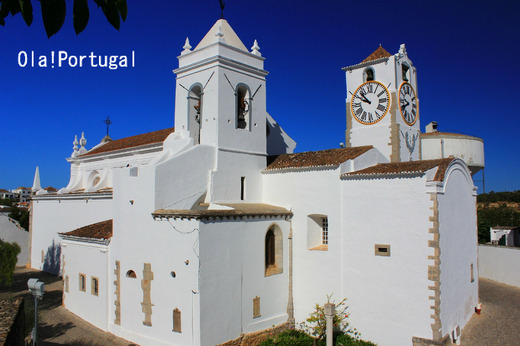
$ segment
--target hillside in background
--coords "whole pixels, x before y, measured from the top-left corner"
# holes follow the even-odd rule
[[[492,191],[486,194],[481,194],[477,196],[477,207],[478,235],[479,243],[486,243],[490,241],[490,227],[495,226],[520,226],[520,191],[504,192],[496,192]]]

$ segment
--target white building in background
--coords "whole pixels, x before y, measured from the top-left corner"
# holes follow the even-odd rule
[[[264,61],[256,41],[249,51],[226,21],[221,18],[193,50],[187,39],[179,58],[176,83],[175,127],[112,141],[106,139],[88,151],[85,137],[74,141],[69,185],[55,193],[45,193],[39,189],[32,201],[31,238],[31,267],[62,274],[64,282],[64,306],[93,325],[136,343],[151,345],[214,345],[279,324],[301,322],[313,311],[315,303],[324,303],[328,293],[338,299],[348,297],[351,324],[366,338],[382,345],[443,344],[467,323],[478,301],[477,244],[475,190],[468,166],[460,159],[421,160],[419,117],[416,72],[403,44],[395,56],[380,47],[360,64],[344,68],[347,80],[347,127],[345,148],[292,154],[296,144],[267,112]]]

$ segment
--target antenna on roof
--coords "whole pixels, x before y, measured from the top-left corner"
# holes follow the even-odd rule
[[[225,4],[223,0],[219,0],[221,9],[221,19],[224,19],[224,10]]]
[[[109,116],[107,116],[107,117],[103,122],[106,124],[107,128],[107,137],[109,134],[109,126],[113,123],[109,118]]]

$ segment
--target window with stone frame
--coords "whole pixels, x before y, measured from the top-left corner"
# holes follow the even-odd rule
[[[86,275],[81,273],[79,275],[79,290],[85,292],[86,292]]]
[[[283,271],[283,235],[281,230],[278,225],[274,224],[269,227],[266,233],[265,238],[265,276],[269,276],[282,273]]]
[[[96,277],[91,277],[91,294],[97,296],[99,295],[99,279]]]

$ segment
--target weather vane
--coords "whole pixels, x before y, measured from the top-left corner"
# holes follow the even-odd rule
[[[224,10],[225,4],[223,0],[219,0],[221,9],[221,19],[224,19]]]
[[[112,122],[109,117],[108,115],[106,119],[107,120],[102,121],[106,124],[107,128],[107,137],[109,134],[109,127],[112,123]]]

